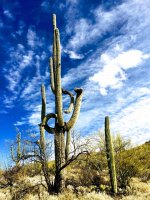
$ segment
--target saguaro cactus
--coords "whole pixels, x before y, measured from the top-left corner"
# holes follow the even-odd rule
[[[110,178],[111,188],[113,193],[117,193],[117,185],[116,172],[115,165],[114,152],[112,142],[110,131],[109,118],[107,115],[105,118],[105,136],[106,150],[108,165]]]
[[[11,149],[11,154],[12,160],[16,163],[17,167],[20,163],[21,157],[22,154],[21,153],[21,134],[20,131],[17,135],[17,152],[15,157],[14,152],[14,147],[12,144]]]
[[[61,192],[64,186],[64,166],[66,161],[65,158],[68,159],[68,154],[70,139],[69,140],[70,129],[73,127],[77,120],[80,112],[81,103],[82,99],[82,94],[83,92],[81,88],[75,88],[74,90],[76,94],[76,98],[74,102],[74,95],[70,92],[66,90],[63,89],[61,85],[61,57],[60,40],[59,31],[56,24],[56,16],[57,15],[53,14],[53,55],[50,59],[50,69],[51,89],[53,93],[55,96],[55,113],[45,114],[44,110],[43,113],[41,128],[44,127],[45,130],[49,133],[54,134],[55,156],[55,164],[56,168],[55,179],[55,188],[56,192]],[[68,109],[63,111],[62,94],[71,96],[70,97],[70,105]],[[71,112],[72,112],[72,116],[68,122],[64,122],[63,112],[67,114]],[[55,120],[55,127],[51,127],[48,125],[48,121],[52,118],[56,119]],[[46,109],[46,101],[42,100],[43,105]],[[42,99],[46,98],[45,97],[43,92],[42,95]],[[66,153],[67,151],[66,156],[65,155],[65,151]],[[65,141],[65,136],[66,138],[66,142]],[[67,133],[67,137],[66,137],[66,133]],[[44,86],[41,87],[44,88]]]

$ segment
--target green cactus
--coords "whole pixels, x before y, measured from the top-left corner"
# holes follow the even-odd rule
[[[110,177],[111,189],[113,193],[117,193],[117,185],[116,172],[115,165],[114,152],[113,148],[111,135],[110,132],[109,118],[107,115],[105,118],[105,136],[106,150],[108,165],[109,173]]]
[[[59,31],[56,24],[56,16],[57,15],[53,14],[53,28],[54,32],[53,37],[53,57],[50,58],[50,69],[51,89],[53,93],[55,96],[55,113],[51,113],[46,115],[45,111],[43,111],[43,114],[41,127],[45,127],[43,128],[49,133],[54,134],[55,156],[55,163],[56,169],[55,180],[55,184],[56,192],[61,192],[64,187],[65,184],[64,179],[65,172],[64,168],[62,171],[63,166],[68,158],[69,153],[70,137],[70,129],[72,129],[76,122],[78,118],[80,111],[81,104],[83,91],[81,88],[75,88],[74,90],[76,94],[76,99],[74,103],[74,97],[72,93],[68,91],[63,89],[61,85],[61,57],[60,40]],[[63,111],[62,94],[67,95],[69,95],[70,99],[70,104],[68,109]],[[67,114],[71,112],[72,112],[72,116],[68,122],[64,122],[63,112]],[[55,120],[55,127],[50,127],[47,122],[52,118],[56,119]],[[43,99],[43,104],[46,104]],[[67,136],[64,134],[68,133]],[[66,153],[67,151],[66,156],[65,155],[65,151]],[[65,140],[65,136],[66,138],[66,143]]]
[[[20,131],[17,135],[17,152],[15,157],[14,152],[14,147],[12,144],[11,149],[11,156],[13,161],[15,162],[16,166],[19,166],[20,164],[21,157],[22,153],[21,152],[21,135]]]

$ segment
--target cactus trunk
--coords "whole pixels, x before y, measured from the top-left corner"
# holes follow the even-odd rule
[[[61,170],[60,171],[61,167],[65,164],[65,135],[64,131],[60,128],[57,127],[57,132],[56,130],[54,138],[55,150],[55,161],[56,173],[54,187],[56,192],[58,193],[63,191],[65,186],[65,169]]]
[[[105,136],[106,150],[108,165],[109,173],[110,177],[111,189],[113,193],[117,193],[117,186],[116,171],[115,166],[114,151],[113,149],[112,140],[110,132],[109,122],[109,118],[107,115],[105,118]]]
[[[67,130],[66,139],[66,143],[65,152],[65,156],[66,162],[67,162],[69,158],[70,146],[71,134],[70,129],[68,132]]]

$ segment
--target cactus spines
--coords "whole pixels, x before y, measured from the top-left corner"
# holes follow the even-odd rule
[[[76,100],[74,100],[74,95],[70,92],[62,88],[61,79],[61,57],[60,38],[59,29],[57,28],[56,21],[56,16],[57,15],[53,14],[53,53],[52,57],[49,62],[50,68],[50,73],[51,83],[50,81],[52,91],[55,96],[55,113],[52,113],[43,115],[42,120],[41,126],[49,133],[54,134],[55,156],[55,164],[56,168],[55,181],[55,185],[57,189],[56,193],[57,192],[61,191],[62,188],[64,184],[64,180],[62,167],[65,163],[65,150],[67,151],[67,155],[69,155],[69,149],[70,141],[69,137],[70,133],[70,129],[74,126],[78,118],[80,111],[83,90],[80,88],[75,88],[74,90],[76,94]],[[69,95],[70,99],[70,104],[68,108],[69,109],[63,110],[62,95]],[[68,122],[64,122],[64,118],[63,113],[67,114],[71,112],[73,111],[72,115],[69,121]],[[55,127],[53,127],[53,128],[48,125],[48,121],[52,118],[56,119],[55,120]],[[44,101],[44,97],[46,99],[44,90],[43,89],[42,96],[42,100],[43,108],[45,107],[46,109],[46,101]],[[65,136],[66,138],[66,145],[65,142]],[[65,135],[66,131],[68,134]],[[44,110],[42,113],[44,114]]]
[[[109,118],[107,115],[105,118],[105,136],[106,150],[107,158],[109,173],[110,177],[111,189],[113,193],[117,193],[117,185],[116,172],[115,165],[114,152],[112,142],[110,131]]]
[[[17,145],[17,149],[16,156],[14,154],[14,147],[12,144],[11,149],[11,156],[13,161],[14,161],[17,166],[21,165],[20,164],[21,156],[22,155],[21,152],[21,134],[20,131],[17,135],[17,143],[16,141]]]

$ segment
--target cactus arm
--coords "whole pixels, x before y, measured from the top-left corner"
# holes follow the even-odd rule
[[[48,114],[44,117],[41,125],[44,126],[45,130],[49,133],[54,134],[55,132],[55,128],[50,127],[48,124],[47,124],[50,119],[53,118],[57,119],[57,118],[56,114],[52,113],[51,113],[49,114]]]
[[[63,126],[64,126],[63,114],[62,107],[62,96],[61,79],[61,56],[60,43],[59,30],[57,29],[55,29],[56,45],[56,57],[57,61],[56,66],[56,78],[55,87],[56,93],[55,91],[56,95],[56,101],[57,115],[58,125],[62,127]]]
[[[68,109],[63,111],[65,112],[64,113],[68,114],[68,113],[72,112],[74,105],[74,97],[72,93],[66,90],[62,89],[62,93],[65,94],[69,95],[70,97],[70,104]]]
[[[42,104],[41,111],[41,122],[43,122],[43,120],[46,114],[46,98],[45,87],[43,84],[41,87]],[[45,132],[44,127],[40,125],[40,143],[42,152],[44,152],[45,146],[45,141],[44,143],[45,139]]]
[[[82,99],[83,94],[83,90],[80,88],[76,88],[73,90],[77,93],[76,97],[74,110],[72,115],[70,119],[66,124],[66,129],[67,131],[71,129],[75,124],[78,118],[80,111]]]
[[[41,87],[42,104],[41,113],[41,121],[42,121],[46,114],[46,100],[45,87],[43,84]]]
[[[52,92],[55,93],[55,89],[54,78],[55,77],[53,65],[53,61],[52,56],[49,61],[50,71],[50,76],[51,84],[50,82]]]
[[[54,31],[53,36],[53,65],[54,79],[54,85],[56,81],[56,43],[55,30],[57,26],[56,25],[56,16],[57,15],[53,14],[53,33]]]

